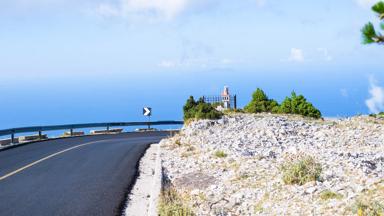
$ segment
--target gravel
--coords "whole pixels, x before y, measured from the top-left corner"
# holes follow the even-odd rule
[[[335,120],[317,120],[307,119],[296,116],[287,116],[267,114],[233,114],[218,120],[202,120],[193,122],[182,129],[179,135],[161,142],[161,158],[165,176],[179,190],[189,195],[189,203],[197,215],[347,215],[352,214],[353,204],[362,193],[373,188],[384,179],[384,125],[382,120],[361,116],[351,118]],[[286,185],[282,180],[281,165],[289,159],[299,155],[305,155],[312,156],[322,166],[321,180],[307,183],[301,186],[297,185]],[[331,191],[339,195],[337,199],[322,200],[319,195],[324,191]],[[226,153],[226,157],[220,158],[215,156],[215,151],[222,151]]]

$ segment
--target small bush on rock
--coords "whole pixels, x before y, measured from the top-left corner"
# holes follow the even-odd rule
[[[223,114],[215,109],[211,104],[207,103],[206,104],[202,98],[201,98],[196,102],[193,97],[194,96],[190,96],[183,108],[184,114],[184,120],[187,121],[191,119],[217,119],[221,118]]]
[[[223,158],[227,157],[227,154],[223,151],[220,150],[216,151],[214,155],[218,158]]]
[[[337,193],[334,192],[329,190],[324,190],[326,191],[322,191],[320,194],[320,198],[325,201],[327,200],[334,199],[341,199],[343,196],[341,194]]]
[[[284,183],[289,184],[295,184],[302,185],[308,182],[313,181],[319,180],[322,169],[320,164],[315,161],[315,159],[309,156],[305,156],[291,161],[289,161],[282,165],[281,169],[283,173],[283,179]]]

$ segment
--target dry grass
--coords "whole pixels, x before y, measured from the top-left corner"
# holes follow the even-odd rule
[[[379,202],[379,201],[368,202],[364,200],[358,200],[355,205],[356,205],[356,212],[358,216],[383,216],[384,214],[384,204]]]
[[[159,216],[193,216],[195,215],[191,209],[188,205],[186,200],[183,197],[183,196],[178,193],[177,190],[172,187],[169,187],[164,189],[161,193],[160,198],[158,209]]]
[[[359,196],[354,204],[352,208],[353,212],[359,216],[384,216],[384,181],[378,183],[375,187],[370,190],[366,191]]]

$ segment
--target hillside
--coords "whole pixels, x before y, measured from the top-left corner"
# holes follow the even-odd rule
[[[191,123],[183,128],[179,135],[161,142],[161,157],[165,176],[169,181],[168,185],[175,189],[183,205],[198,215],[350,215],[384,212],[384,127],[383,120],[366,117],[356,117],[339,120],[314,120],[293,116],[282,116],[267,114],[234,114],[218,120],[202,120]]]

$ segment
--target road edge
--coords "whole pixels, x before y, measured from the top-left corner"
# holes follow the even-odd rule
[[[140,214],[142,215],[157,216],[157,205],[159,196],[161,191],[162,177],[162,170],[160,152],[160,144],[156,143],[157,144],[150,144],[143,156],[139,161],[138,174],[136,179],[132,186],[130,193],[127,196],[124,209],[123,208],[122,215],[125,216],[136,215]]]
[[[137,180],[140,176],[140,166],[142,159],[145,155],[148,149],[150,148],[151,144],[148,144],[140,157],[140,159],[135,166],[135,172],[133,181],[129,184],[125,190],[125,193],[123,201],[120,204],[117,211],[118,213],[115,215],[126,215],[125,213],[128,206],[128,201],[130,200],[130,196],[132,192],[133,189],[137,183]]]
[[[148,216],[158,216],[158,202],[161,191],[162,185],[162,171],[161,152],[161,144],[160,142],[157,146],[157,151],[154,177],[153,181],[152,192],[150,198],[148,213]]]

